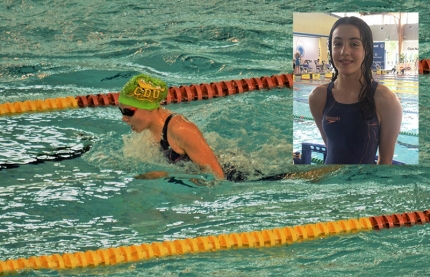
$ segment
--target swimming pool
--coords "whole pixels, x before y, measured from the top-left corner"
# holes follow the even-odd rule
[[[399,76],[375,74],[374,80],[386,86],[397,95],[401,103],[403,111],[403,117],[399,136],[395,147],[394,160],[409,164],[417,164],[419,160],[419,103],[419,84],[417,75]],[[293,106],[294,122],[293,126],[294,132],[293,152],[302,152],[302,142],[320,144],[324,144],[320,134],[314,122],[310,112],[307,98],[311,91],[317,86],[330,81],[330,79],[318,79],[302,80],[298,77],[294,84]],[[313,158],[319,160],[323,159],[322,154],[318,153],[313,153]]]
[[[236,233],[345,219],[428,209],[429,198],[428,141],[428,77],[420,76],[420,99],[419,165],[399,167],[344,167],[322,176],[280,181],[214,182],[211,176],[188,173],[155,160],[155,152],[150,156],[128,157],[123,154],[123,138],[132,145],[141,141],[143,136],[133,136],[126,125],[122,123],[116,107],[75,109],[1,117],[2,158],[13,161],[31,161],[36,154],[53,154],[65,149],[79,150],[90,144],[93,148],[82,157],[25,165],[0,171],[1,188],[0,193],[0,260],[83,251],[202,236]],[[121,6],[103,1],[56,2],[38,3],[5,1],[0,11],[6,25],[0,27],[5,37],[2,43],[1,96],[9,102],[112,92],[118,91],[131,74],[143,71],[161,77],[174,86],[272,75],[292,71],[290,60],[292,11],[309,11],[310,3],[305,1],[285,3],[275,1],[259,2],[212,2],[196,3],[186,2],[173,6],[171,1],[146,2],[130,1]],[[316,276],[337,275],[428,275],[428,245],[430,230],[428,225],[336,236],[283,247],[234,250],[166,257],[139,262],[61,271],[52,270],[26,271],[25,275],[61,276],[68,275],[122,276],[199,276],[203,274],[218,276],[299,276],[305,274]],[[291,89],[263,91],[206,101],[168,105],[169,109],[183,113],[198,125],[217,152],[248,166],[250,159],[256,168],[266,170],[267,174],[283,171],[316,170],[319,166],[291,166],[293,113]],[[356,9],[398,9],[415,11],[421,5],[420,27],[429,24],[424,3],[403,3],[398,1],[389,5],[385,2],[376,7],[372,3],[354,4]],[[173,179],[150,181],[132,179],[134,173],[154,169],[168,169]],[[429,57],[428,29],[421,28],[420,52]],[[342,9],[343,2],[318,2],[319,9]],[[145,18],[145,24],[135,24],[135,18]]]

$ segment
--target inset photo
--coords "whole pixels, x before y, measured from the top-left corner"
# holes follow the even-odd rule
[[[418,164],[419,158],[419,78],[419,52],[418,13],[384,13],[353,12],[349,13],[293,13],[293,48],[292,59],[294,71],[293,113],[293,156],[294,164]]]

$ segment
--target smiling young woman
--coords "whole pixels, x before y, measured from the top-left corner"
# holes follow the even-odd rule
[[[378,164],[392,164],[395,144],[399,133],[402,116],[402,110],[398,98],[386,87],[373,80],[371,68],[373,61],[373,41],[371,29],[364,21],[356,17],[345,17],[337,20],[331,29],[328,41],[328,47],[330,62],[335,72],[330,83],[316,87],[309,96],[309,106],[327,149],[326,164],[374,164],[376,153],[379,147]]]

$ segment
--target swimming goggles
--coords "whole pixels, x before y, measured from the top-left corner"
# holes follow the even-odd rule
[[[119,111],[120,109],[122,115],[126,116],[131,117],[136,113],[134,112],[138,109],[134,108],[125,108],[123,109],[119,108]]]

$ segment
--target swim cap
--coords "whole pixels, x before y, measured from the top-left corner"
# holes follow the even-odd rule
[[[152,110],[160,107],[160,103],[165,99],[168,93],[168,87],[166,83],[160,79],[154,78],[144,74],[140,74],[133,77],[127,82],[120,92],[119,97],[119,103],[130,106],[142,109],[148,110]]]

